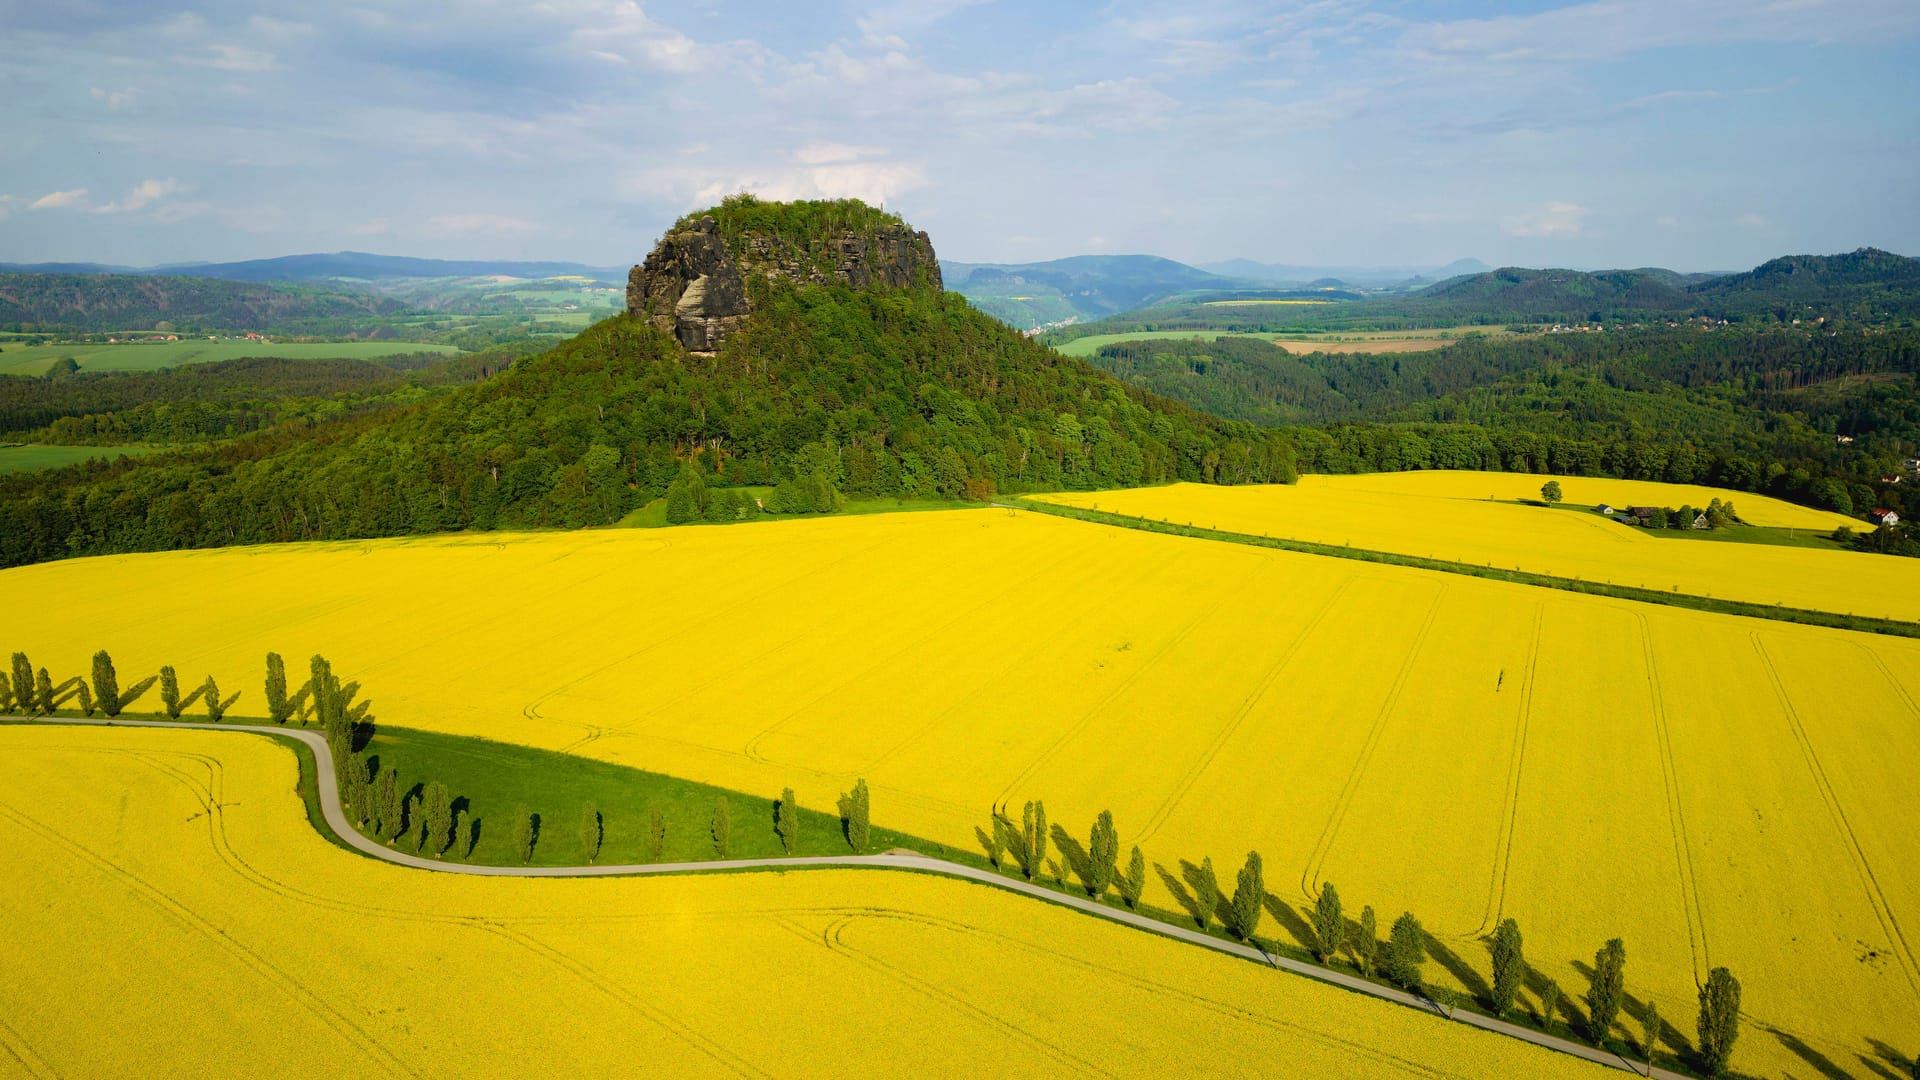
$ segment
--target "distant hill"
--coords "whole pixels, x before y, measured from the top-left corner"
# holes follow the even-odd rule
[[[245,282],[329,282],[339,280],[369,280],[492,277],[498,276],[536,279],[567,276],[585,277],[610,283],[624,282],[627,268],[594,267],[570,262],[475,260],[448,260],[380,255],[348,251],[328,254],[305,254],[236,262],[176,264],[142,268],[85,263],[0,264],[0,271],[43,273],[67,273],[178,276]]]
[[[1691,285],[1688,292],[1703,306],[1737,316],[1770,315],[1776,319],[1838,317],[1869,323],[1889,318],[1920,319],[1920,260],[1864,247],[1851,253],[1827,256],[1800,255],[1776,258],[1748,272],[1712,278]]]
[[[0,327],[28,330],[53,329],[88,332],[154,328],[163,321],[182,332],[209,330],[258,330],[302,320],[335,320],[394,314],[402,308],[397,301],[360,293],[304,287],[275,286],[200,278],[143,275],[0,273]]]
[[[1148,255],[1088,255],[1026,264],[978,264],[942,262],[947,287],[963,294],[979,308],[1022,330],[1075,321],[1089,321],[1140,308],[1187,292],[1243,288],[1251,283],[1203,271],[1175,261]]]
[[[1266,263],[1243,259],[1203,264],[1202,269],[1220,275],[1279,285],[1305,286],[1324,282],[1360,288],[1389,288],[1415,283],[1439,282],[1456,277],[1489,272],[1494,268],[1477,259],[1465,258],[1440,266],[1322,266]]]

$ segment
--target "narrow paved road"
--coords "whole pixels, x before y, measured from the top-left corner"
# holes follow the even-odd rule
[[[331,753],[322,735],[310,729],[255,725],[154,720],[5,717],[51,724],[189,729],[249,733],[298,740],[311,748],[316,765],[319,800],[327,825],[345,843],[371,857],[409,867],[443,873],[508,877],[588,877],[635,876],[752,869],[780,870],[825,867],[903,870],[938,874],[1007,890],[1143,930],[1285,970],[1611,1067],[1660,1080],[1686,1080],[1682,1075],[1627,1060],[1621,1056],[1465,1010],[1452,1010],[1433,1001],[1331,969],[1269,953],[1253,945],[1237,943],[985,869],[911,853],[747,859],[688,862],[547,867],[486,866],[434,860],[392,849],[361,834],[349,824],[339,802]]]

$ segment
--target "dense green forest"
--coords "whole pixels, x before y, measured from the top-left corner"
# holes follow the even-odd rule
[[[972,309],[959,296],[926,289],[882,290],[774,286],[745,325],[711,358],[694,358],[642,321],[619,316],[479,384],[375,413],[350,414],[303,430],[288,424],[148,462],[125,459],[0,478],[0,562],[9,565],[77,554],[268,541],[396,535],[453,529],[601,525],[665,491],[689,467],[722,484],[774,484],[799,477],[852,494],[983,498],[992,492],[1131,485],[1181,479],[1228,483],[1293,479],[1291,448],[1279,433],[1212,417],[1123,383],[1032,342]]]
[[[496,352],[449,357],[436,352],[371,360],[248,358],[149,372],[89,372],[58,365],[45,377],[0,377],[0,440],[72,445],[115,445],[129,443],[187,443],[235,437],[296,419],[315,424],[359,410],[419,400],[434,388],[478,381],[508,366],[513,354]]]
[[[1709,483],[1775,495],[1852,514],[1879,507],[1920,512],[1920,484],[1902,468],[1920,444],[1920,331],[1819,331],[1790,327],[1763,330],[1640,329],[1594,334],[1471,336],[1444,350],[1398,355],[1323,354],[1296,356],[1259,339],[1220,337],[1213,340],[1147,339],[1106,345],[1091,361],[1129,382],[1217,414],[1282,429],[1296,446],[1302,471],[1339,472],[1425,468],[1484,468]]]

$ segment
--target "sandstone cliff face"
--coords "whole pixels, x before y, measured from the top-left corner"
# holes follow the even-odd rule
[[[785,279],[799,285],[836,283],[856,288],[944,287],[928,234],[897,226],[864,233],[846,230],[816,240],[810,250],[778,237],[750,232],[740,237],[740,254],[736,256],[710,215],[665,235],[642,264],[631,269],[627,294],[629,314],[648,319],[692,352],[711,353],[751,312],[749,278]]]

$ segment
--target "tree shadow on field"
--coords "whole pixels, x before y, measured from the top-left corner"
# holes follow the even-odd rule
[[[1576,1020],[1578,1031],[1586,1037],[1589,1042],[1604,1041],[1612,1038],[1612,1031],[1601,1033],[1601,1038],[1596,1039],[1591,1015],[1581,1010],[1578,1003],[1586,1001],[1586,994],[1591,991],[1596,972],[1592,964],[1575,960],[1571,966],[1585,980],[1586,986],[1578,991],[1563,987],[1561,1008]]]
[[[1090,857],[1083,846],[1056,823],[1051,826],[1051,837],[1066,870],[1083,883],[1090,875]]]
[[[76,676],[68,679],[54,687],[55,708],[60,707],[76,696],[84,683],[82,679]]]
[[[1545,1028],[1552,1031],[1555,1023],[1563,1016],[1573,1022],[1561,1031],[1581,1032],[1585,1031],[1585,1018],[1572,995],[1565,986],[1559,986],[1560,994],[1552,1016],[1546,1015],[1543,1009],[1536,1008],[1535,1013]],[[1544,1002],[1548,984],[1559,985],[1542,971],[1529,963],[1523,982],[1524,987],[1533,993],[1537,1005]]]
[[[1169,892],[1196,923],[1204,926],[1200,904],[1187,887],[1163,865],[1156,862],[1153,867]]]
[[[1880,1060],[1876,1061],[1863,1054],[1858,1057],[1872,1072],[1886,1080],[1905,1080],[1915,1075],[1915,1070],[1920,1064],[1879,1039],[1867,1038],[1867,1042]],[[1891,1071],[1886,1065],[1892,1066]]]
[[[242,695],[242,692],[237,691],[224,701],[219,703],[219,712],[224,716],[239,699]]]
[[[1311,927],[1291,905],[1270,893],[1263,897],[1264,907],[1277,924],[1281,926],[1300,948],[1314,954],[1319,940]]]
[[[120,708],[123,712],[157,683],[159,676],[153,675],[136,683],[120,694],[119,703]]]
[[[1797,1037],[1779,1028],[1764,1028],[1784,1047],[1793,1053],[1826,1080],[1856,1080],[1853,1076],[1817,1050],[1809,1046]]]
[[[1429,956],[1442,966],[1478,1003],[1491,1005],[1492,989],[1477,971],[1461,957],[1432,933],[1423,929],[1423,935]]]
[[[205,692],[205,687],[203,683],[202,685],[194,689],[181,699],[179,707],[183,713],[194,705],[194,703],[202,698]]]

